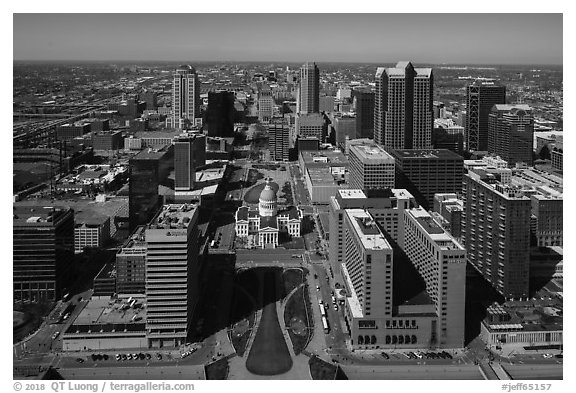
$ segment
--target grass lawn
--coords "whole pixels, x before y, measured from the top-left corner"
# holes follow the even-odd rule
[[[207,380],[226,380],[228,376],[229,368],[228,361],[225,357],[216,361],[205,366],[205,372]]]
[[[262,173],[255,169],[249,169],[248,175],[246,181],[245,187],[249,187],[254,185],[259,180],[265,177]]]
[[[258,204],[259,202],[259,197],[262,191],[266,185],[266,183],[262,183],[255,186],[248,190],[244,196],[244,200],[248,203],[253,204]],[[271,187],[275,190],[274,191],[278,192],[279,186],[278,184],[274,182],[270,182]]]
[[[312,316],[308,294],[308,287],[307,284],[298,289],[290,298],[287,303],[285,308],[284,317],[285,321],[288,325],[288,331],[293,347],[295,354],[298,354],[304,350],[308,343],[313,330],[313,323]]]
[[[305,275],[309,272],[305,269],[293,268],[291,269],[286,269],[282,275],[284,283],[285,294],[288,294],[295,288],[303,282]]]
[[[336,365],[326,362],[315,355],[309,359],[310,372],[313,380],[335,380],[338,369]]]
[[[284,373],[290,370],[293,363],[280,326],[277,315],[275,302],[271,301],[264,306],[260,323],[253,343],[246,362],[246,368],[251,372],[258,375],[275,375]],[[276,289],[276,273],[273,271],[268,271],[264,273],[264,299],[273,299]]]

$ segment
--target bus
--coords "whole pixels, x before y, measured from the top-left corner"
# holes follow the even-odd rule
[[[330,330],[326,316],[322,316],[322,322],[325,334],[328,334]]]
[[[326,312],[324,307],[321,303],[319,306],[321,314],[322,317],[326,317]]]

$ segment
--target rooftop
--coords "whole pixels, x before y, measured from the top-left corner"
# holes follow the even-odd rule
[[[346,213],[350,221],[355,232],[360,239],[365,249],[370,250],[383,250],[387,249],[391,250],[391,247],[371,215],[367,212],[361,209],[346,209]]]
[[[92,298],[78,316],[72,325],[68,329],[65,333],[87,333],[112,332],[135,331],[144,330],[146,315],[145,309],[142,305],[143,298],[138,298],[132,307],[129,306],[128,299]]]
[[[141,151],[130,159],[133,160],[157,160],[163,157],[167,152],[166,146],[160,149],[153,149],[151,148],[145,149]]]
[[[187,228],[193,217],[196,210],[196,205],[188,204],[169,204],[163,206],[162,210],[159,213],[154,219],[151,225],[151,229],[178,228]]]
[[[359,189],[339,189],[338,192],[341,198],[344,199],[352,199],[367,198],[367,197],[363,191]]]
[[[461,156],[450,150],[446,149],[406,149],[404,150],[394,150],[393,154],[396,157],[400,157],[405,159],[415,158],[413,159],[424,158],[452,159],[457,160],[464,160]]]
[[[431,240],[435,242],[438,247],[443,250],[447,250],[451,249],[458,250],[465,250],[462,246],[434,220],[430,213],[422,208],[418,208],[414,209],[406,210],[406,214],[409,214],[429,236]]]
[[[394,162],[394,158],[380,146],[372,142],[351,142],[349,149],[352,154],[352,152],[363,161],[367,161],[371,163],[387,163]]]

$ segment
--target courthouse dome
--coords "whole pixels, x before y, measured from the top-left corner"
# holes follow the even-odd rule
[[[277,200],[276,192],[274,190],[270,185],[268,182],[265,187],[261,193],[259,199],[263,202],[276,202]]]

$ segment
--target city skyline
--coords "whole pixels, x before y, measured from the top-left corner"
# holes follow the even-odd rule
[[[44,61],[59,60],[82,61],[184,61],[189,58],[198,61],[297,61],[390,63],[398,59],[409,59],[415,63],[484,64],[535,64],[562,65],[563,14],[13,14],[13,60],[18,61]],[[334,30],[343,28],[346,34],[333,34]],[[202,37],[191,41],[189,37]]]

